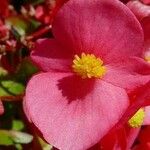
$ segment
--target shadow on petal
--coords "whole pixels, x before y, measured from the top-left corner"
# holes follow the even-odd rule
[[[45,58],[60,59],[65,59],[73,57],[73,50],[70,50],[61,46],[56,40],[52,39],[41,39],[37,41],[35,45],[35,47],[32,52],[32,55],[37,56],[43,57]]]
[[[42,70],[47,72],[48,71],[54,70],[61,71],[65,71],[65,72],[70,70],[70,65],[72,64],[73,54],[72,50],[69,50],[60,46],[58,42],[57,44],[57,41],[53,39],[41,39],[37,41],[34,48],[31,53],[31,58],[34,63]]]
[[[59,90],[63,91],[62,92],[62,95],[68,99],[68,103],[70,103],[75,100],[81,100],[85,98],[93,89],[95,81],[94,79],[83,79],[77,76],[73,75],[73,76],[66,77],[62,79],[58,80],[58,86]]]

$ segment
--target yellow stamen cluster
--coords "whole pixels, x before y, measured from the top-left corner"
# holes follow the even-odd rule
[[[96,58],[96,56],[92,54],[88,54],[82,53],[80,58],[78,55],[75,55],[74,57],[73,64],[72,66],[73,70],[76,74],[80,76],[84,79],[85,78],[100,78],[104,76],[106,72],[106,68],[107,67],[103,66],[103,62],[100,58]]]
[[[129,126],[133,128],[137,128],[141,126],[142,125],[144,120],[145,114],[144,110],[142,108],[138,110],[131,118],[128,122]]]

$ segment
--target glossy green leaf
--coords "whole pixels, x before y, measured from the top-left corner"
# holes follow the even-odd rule
[[[8,146],[15,144],[14,143],[12,139],[9,134],[9,132],[4,130],[0,130],[0,145],[1,145],[5,146],[3,145]]]
[[[28,22],[24,19],[18,16],[15,16],[7,18],[6,23],[8,26],[12,27],[18,32],[20,36],[24,36],[26,33],[28,29]]]
[[[14,17],[10,17],[6,19],[6,24],[11,27],[12,27],[13,31],[12,29],[13,33],[18,40],[19,36],[25,36],[27,34],[31,33],[37,29],[41,24],[40,22],[33,19],[29,19],[27,20],[19,16],[12,16]]]
[[[15,146],[16,150],[23,150],[23,148],[21,144],[15,144]]]
[[[32,143],[33,137],[33,136],[27,133],[16,131],[10,130],[12,131],[9,131],[11,137],[15,143],[26,144],[30,143],[31,141]]]
[[[17,144],[27,144],[31,142],[32,142],[33,138],[33,136],[27,133],[17,131],[11,130],[0,130],[0,145],[8,145],[6,146]]]
[[[24,123],[20,120],[13,120],[12,123],[12,130],[21,131],[23,128],[24,130]]]
[[[0,82],[0,96],[6,96],[15,95],[19,95],[23,93],[24,92],[24,88],[23,84],[10,80],[3,80],[1,81]]]

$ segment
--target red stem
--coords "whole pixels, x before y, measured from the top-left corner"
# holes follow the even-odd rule
[[[51,25],[47,25],[49,26],[46,26],[43,28],[37,31],[31,35],[26,37],[26,40],[29,40],[27,41],[31,40],[36,39],[47,33],[51,30]]]

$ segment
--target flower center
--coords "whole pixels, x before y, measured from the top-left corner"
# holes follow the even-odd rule
[[[92,54],[88,54],[82,53],[80,58],[78,55],[75,55],[74,58],[72,68],[75,73],[83,78],[83,79],[88,78],[100,78],[104,76],[106,72],[106,68],[107,67],[103,66],[103,62],[100,58],[96,58],[96,56]]]
[[[142,108],[138,110],[131,118],[128,122],[129,126],[133,128],[137,128],[141,126],[142,125],[144,120],[145,114],[144,110]]]

